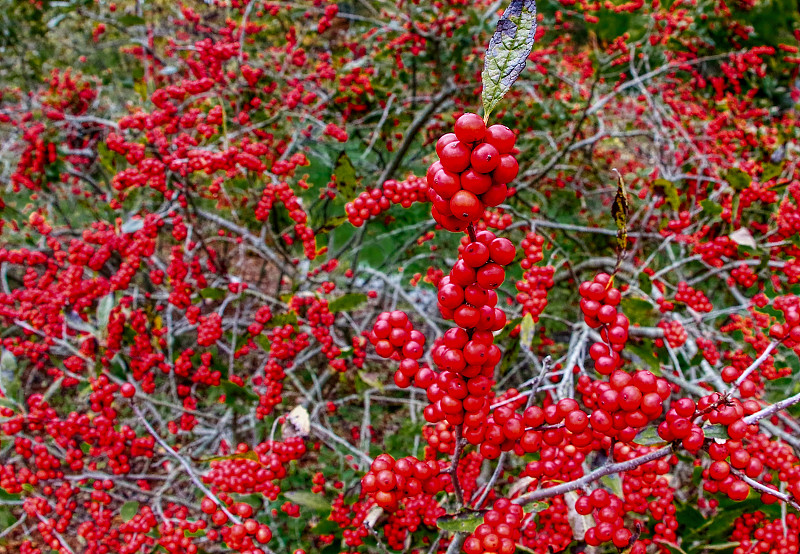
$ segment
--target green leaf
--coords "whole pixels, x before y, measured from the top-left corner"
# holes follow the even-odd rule
[[[763,166],[763,170],[760,179],[761,183],[764,183],[780,175],[782,171],[782,165],[778,164],[766,163]]]
[[[653,445],[660,445],[666,442],[658,435],[656,427],[651,426],[645,428],[637,434],[633,441],[637,444],[646,446]]]
[[[730,439],[726,427],[720,424],[703,427],[702,426],[702,430],[706,438],[724,439],[726,440]]]
[[[274,315],[264,327],[274,327],[283,326],[287,324],[293,325],[297,325],[297,314],[294,312],[289,312],[287,313]]]
[[[283,494],[288,500],[295,504],[320,512],[329,511],[331,507],[330,503],[322,496],[306,491],[288,491]]]
[[[205,288],[199,291],[200,297],[213,300],[219,300],[223,299],[227,294],[227,290],[220,288],[216,288],[208,287],[210,288]]]
[[[367,295],[360,293],[352,293],[350,294],[346,294],[329,302],[328,308],[331,313],[350,312],[367,301]]]
[[[336,185],[340,198],[347,201],[352,200],[356,195],[356,190],[358,181],[354,166],[346,152],[342,151],[337,158],[334,168],[333,175],[336,179]]]
[[[617,174],[617,190],[611,210],[611,214],[617,229],[617,245],[620,253],[625,251],[627,246],[627,222],[629,207],[628,198],[625,185],[621,175],[618,171]]]
[[[746,189],[750,186],[751,180],[750,176],[742,170],[737,168],[730,168],[724,175],[726,180],[735,190],[740,191]]]
[[[531,502],[523,506],[523,512],[527,514],[533,513],[537,513],[546,509],[550,506],[544,502],[534,501],[536,502]]]
[[[721,214],[723,210],[722,206],[716,203],[711,200],[704,200],[700,202],[700,204],[705,214],[713,219],[717,219]]]
[[[482,77],[483,88],[482,95],[484,118],[488,120],[489,115],[511,87],[524,68],[534,42],[536,30],[536,4],[534,0],[512,0],[501,17],[487,49]]]
[[[670,553],[675,554],[687,554],[682,548],[677,545],[664,541],[658,540],[654,542],[656,542],[660,545],[666,548]]]
[[[244,459],[256,461],[260,461],[257,452],[251,451],[242,452],[229,455],[221,456],[216,456],[205,458],[194,459],[194,461],[207,463],[219,461],[231,460],[240,459]]]
[[[3,349],[0,355],[0,371],[12,373],[17,370],[17,363],[15,355],[9,350]]]
[[[455,533],[456,532],[472,533],[479,525],[483,523],[483,512],[469,512],[443,516],[437,519],[437,526],[442,530]]]
[[[125,523],[133,519],[138,512],[139,508],[139,503],[136,501],[129,501],[122,505],[120,512],[120,516]]]
[[[110,312],[114,306],[115,297],[113,293],[106,295],[99,301],[97,309],[97,324],[99,329],[103,330],[107,327],[110,315]]]
[[[8,493],[5,489],[1,488],[0,489],[0,500],[11,501],[16,501],[20,500],[21,496],[20,494],[14,494]]]
[[[601,477],[600,481],[609,489],[616,495],[620,498],[624,496],[621,479],[618,473]]]
[[[367,373],[363,371],[359,371],[358,374],[359,378],[367,385],[372,388],[376,389],[382,392],[384,391],[384,384],[377,378],[373,375]]]
[[[657,316],[651,303],[643,299],[628,297],[624,297],[620,303],[622,310],[628,317],[632,324],[638,324],[644,326],[651,326],[655,324]]]
[[[680,207],[680,200],[674,183],[665,179],[656,179],[653,184],[654,188],[662,193],[674,211],[678,211]]]
[[[117,19],[118,23],[124,26],[130,26],[141,25],[145,24],[144,18],[131,14],[127,14],[122,16]]]

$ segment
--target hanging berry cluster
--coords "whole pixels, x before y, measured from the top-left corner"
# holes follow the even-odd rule
[[[516,139],[514,132],[502,125],[493,125],[487,128],[482,118],[475,113],[466,113],[456,120],[454,132],[445,134],[437,141],[436,150],[439,160],[431,165],[427,172],[428,194],[433,206],[430,215],[448,231],[461,232],[483,216],[486,207],[494,207],[504,202],[508,193],[507,185],[516,177],[519,170],[518,164],[512,153]]]

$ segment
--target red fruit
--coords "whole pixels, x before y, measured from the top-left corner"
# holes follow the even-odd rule
[[[513,148],[515,143],[516,137],[510,129],[504,125],[496,124],[487,128],[484,140],[495,147],[500,154],[508,154]]]
[[[124,383],[121,387],[120,391],[121,391],[122,396],[126,398],[130,398],[134,396],[136,391],[134,386],[130,383]]]
[[[440,137],[436,144],[436,152],[441,159],[443,150],[446,145],[458,140],[456,133],[446,133]]]
[[[477,280],[478,284],[487,289],[494,289],[500,286],[503,282],[505,278],[505,271],[501,266],[495,263],[489,263],[482,267],[477,273]]]
[[[217,506],[215,502],[211,498],[205,497],[201,502],[201,511],[206,514],[212,514],[217,511]]]
[[[497,238],[491,242],[489,248],[491,259],[495,262],[503,266],[508,265],[513,261],[516,254],[516,250],[512,242],[506,238]]]
[[[479,218],[483,212],[483,207],[482,203],[476,195],[471,192],[464,190],[460,190],[454,194],[450,201],[450,209],[454,216],[464,221],[473,221]]]
[[[472,365],[482,365],[486,360],[488,353],[488,349],[486,345],[473,341],[469,341],[465,346],[463,350],[463,355],[467,364]]]
[[[429,199],[431,200],[433,207],[437,212],[443,216],[452,216],[449,199],[445,199],[437,193],[431,188],[429,191]],[[433,219],[437,219],[435,215]]]
[[[459,141],[453,141],[444,146],[440,158],[441,162],[444,168],[455,173],[460,173],[470,166],[471,152],[468,146]]]
[[[456,324],[465,329],[474,328],[478,323],[480,319],[480,311],[474,307],[466,305],[463,305],[455,310],[454,316],[454,320]]]
[[[447,347],[453,349],[462,349],[469,340],[469,334],[461,328],[456,327],[448,330],[444,335],[444,342]]]
[[[432,369],[424,367],[419,369],[419,370],[414,378],[414,381],[417,386],[421,388],[426,389],[432,385],[435,381],[436,375]]]
[[[481,201],[487,206],[492,207],[498,206],[504,202],[508,195],[508,190],[505,184],[493,184],[491,188],[485,193],[480,196]]]
[[[449,309],[454,310],[462,304],[464,300],[464,291],[460,286],[451,283],[440,288],[437,296],[439,303]]]
[[[381,340],[376,343],[375,348],[377,354],[382,357],[387,358],[391,357],[395,350],[393,345],[387,340]]]
[[[409,321],[406,313],[401,310],[395,310],[389,313],[388,320],[393,327],[401,328],[405,328]]]
[[[452,282],[461,286],[464,287],[476,282],[477,276],[475,269],[471,268],[463,259],[456,262],[453,267],[450,274]]]
[[[498,331],[504,328],[507,322],[507,317],[504,311],[498,308],[494,308],[494,321],[490,329],[492,331]]]
[[[472,169],[468,169],[460,175],[461,187],[465,190],[473,193],[477,195],[481,195],[489,190],[493,183],[492,178],[485,174],[479,173]]]
[[[746,499],[750,491],[750,487],[744,481],[740,480],[735,480],[730,486],[728,490],[728,495],[732,500],[737,501],[742,501]]]
[[[437,161],[432,164],[429,167],[426,174],[426,180],[429,187],[433,187],[434,177],[438,171],[444,169],[440,161]]]
[[[471,242],[465,247],[461,258],[471,267],[478,268],[484,265],[490,259],[490,248],[481,242],[475,241],[476,242]]]
[[[477,146],[472,152],[470,158],[470,164],[475,171],[486,174],[491,172],[500,165],[500,155],[497,149],[489,143],[484,143]]]
[[[481,307],[488,304],[488,292],[477,284],[470,284],[464,290],[464,300],[468,303],[476,307]]]
[[[403,357],[415,360],[421,358],[423,354],[423,349],[422,345],[417,342],[413,341],[408,341],[403,348]]]
[[[509,154],[501,155],[500,162],[495,170],[491,173],[491,181],[495,184],[507,184],[514,180],[517,176],[519,172],[519,166],[515,157]]]
[[[730,468],[729,464],[723,461],[714,461],[709,467],[709,476],[713,479],[717,481],[722,481],[726,479],[730,473]]]
[[[612,540],[614,545],[619,548],[623,548],[627,547],[631,539],[632,535],[631,531],[625,528],[619,528],[614,531]]]
[[[516,440],[522,436],[525,430],[522,420],[515,418],[507,420],[503,427],[504,434],[507,439]]]
[[[468,143],[473,143],[483,140],[487,130],[483,120],[480,116],[474,113],[466,113],[457,119],[454,127],[455,135],[461,142]]]
[[[577,410],[579,411],[574,411],[568,414],[565,421],[565,427],[574,434],[578,434],[585,430],[589,422],[588,416],[584,412]]]
[[[459,191],[461,190],[460,178],[458,174],[448,170],[442,169],[437,172],[434,177],[432,187],[436,193],[440,195],[444,199],[449,199]]]
[[[622,409],[630,412],[636,410],[640,406],[642,399],[642,394],[639,389],[632,385],[628,385],[621,390],[619,394],[619,404]]]

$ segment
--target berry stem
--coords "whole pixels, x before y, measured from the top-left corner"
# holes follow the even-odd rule
[[[462,436],[463,427],[463,423],[462,423],[455,426],[455,447],[450,468],[448,472],[450,475],[459,509],[460,510],[464,505],[463,491],[460,484],[457,472],[459,462],[461,458],[465,441]]]
[[[471,242],[473,242],[477,241],[476,232],[473,223],[470,223],[467,228],[467,231]]]

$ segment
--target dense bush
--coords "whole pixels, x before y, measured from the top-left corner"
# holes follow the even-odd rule
[[[295,2],[122,0],[0,1],[0,525],[0,552],[43,553],[244,552],[538,552],[798,552],[800,485],[800,180],[798,130],[800,15],[787,0],[540,1],[533,49],[509,93],[484,63],[490,39],[526,52],[532,0]],[[509,5],[523,14],[516,29],[497,20]],[[482,113],[482,94],[497,106]]]

